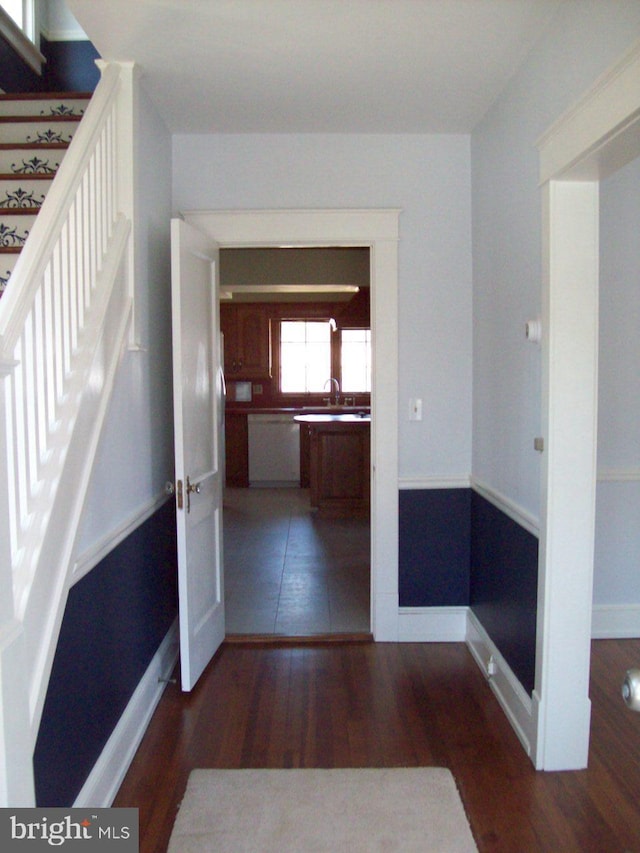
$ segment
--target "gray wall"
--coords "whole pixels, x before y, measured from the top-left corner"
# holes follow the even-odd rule
[[[173,142],[173,213],[192,209],[347,208],[401,207],[399,259],[399,462],[401,478],[421,479],[469,475],[471,455],[471,283],[469,137],[457,135],[315,135],[176,135]],[[410,397],[422,397],[424,404],[424,421],[408,422]]]
[[[525,341],[524,323],[541,315],[541,207],[536,140],[640,35],[640,2],[579,0],[563,3],[547,32],[502,95],[472,135],[474,315],[473,367],[473,475],[538,522],[540,510],[540,458],[533,448],[533,438],[540,433],[540,348]]]
[[[99,448],[79,541],[80,555],[142,512],[163,493],[165,481],[173,478],[173,463],[170,266],[170,188],[171,146],[169,134],[143,89],[139,98],[138,113],[139,133],[137,157],[136,262],[136,329],[140,350],[125,350],[118,373],[112,401]]]

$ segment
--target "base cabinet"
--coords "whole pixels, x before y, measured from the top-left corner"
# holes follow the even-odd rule
[[[245,488],[249,486],[248,421],[246,414],[225,413],[225,447],[226,485]]]
[[[309,431],[310,450],[309,457],[310,469],[309,473],[311,503],[322,515],[343,516],[354,514],[369,514],[370,508],[370,423],[359,424],[328,422],[310,426]]]

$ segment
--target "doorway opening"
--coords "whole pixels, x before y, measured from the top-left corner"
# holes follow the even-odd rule
[[[369,454],[371,386],[370,251],[368,247],[243,247],[220,249],[220,322],[223,339],[226,386],[226,486],[223,518],[225,555],[225,609],[227,638],[333,636],[361,639],[370,637],[371,538],[369,516],[370,471]],[[325,424],[331,431],[321,471],[317,463],[317,431]],[[322,498],[317,482],[325,471]]]
[[[398,640],[399,620],[398,597],[398,265],[399,209],[321,209],[320,210],[196,211],[184,213],[184,219],[206,234],[222,248],[247,247],[366,247],[369,251],[370,267],[371,321],[373,341],[371,408],[371,572],[370,625],[374,640],[393,641]]]

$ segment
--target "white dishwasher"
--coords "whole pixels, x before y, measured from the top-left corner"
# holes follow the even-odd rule
[[[300,441],[299,424],[293,420],[293,414],[248,414],[249,471],[249,482],[251,486],[293,486],[300,484]]]

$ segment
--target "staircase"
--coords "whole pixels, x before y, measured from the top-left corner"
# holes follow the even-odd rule
[[[133,343],[135,138],[136,68],[130,63],[99,63],[102,78],[92,96],[0,97],[0,255],[2,278],[9,282],[0,301],[0,590],[0,805],[31,805],[34,799],[32,758],[68,591],[73,582],[74,548],[98,446],[122,354]]]
[[[0,95],[0,297],[4,291],[27,236],[90,98],[89,93],[39,93],[35,95]]]

